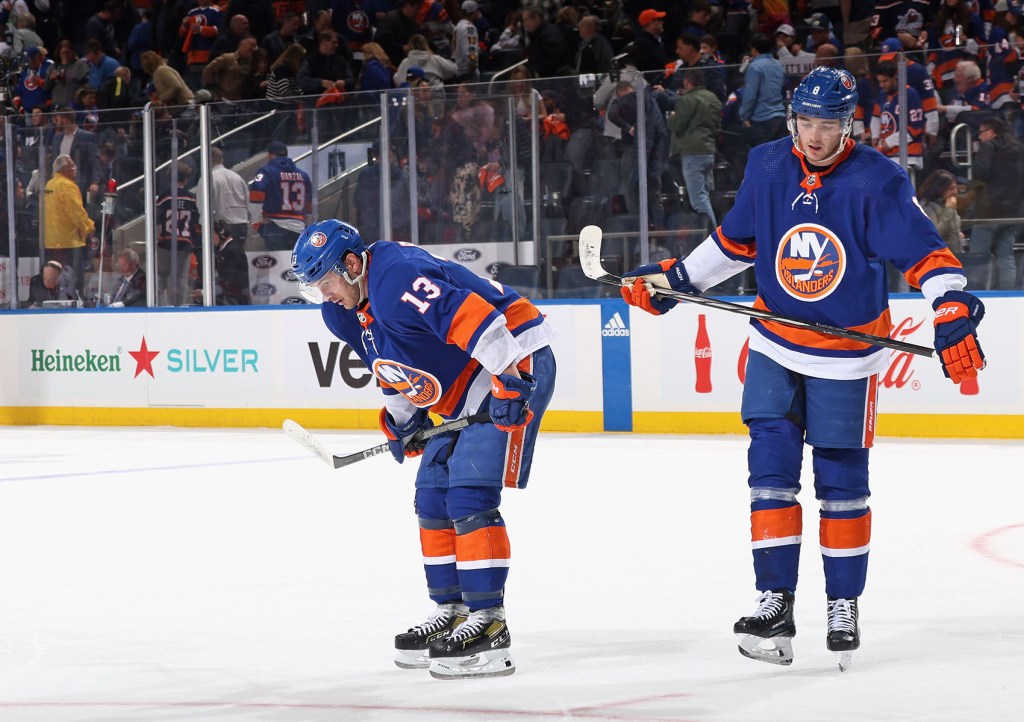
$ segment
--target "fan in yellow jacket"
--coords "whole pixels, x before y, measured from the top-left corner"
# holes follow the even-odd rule
[[[47,252],[47,260],[56,260],[65,265],[72,265],[80,279],[83,268],[83,251],[88,237],[95,232],[95,224],[84,208],[81,192],[76,183],[77,166],[69,155],[59,155],[53,162],[53,176],[45,185],[45,245]]]

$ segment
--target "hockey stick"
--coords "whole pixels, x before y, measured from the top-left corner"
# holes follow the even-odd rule
[[[652,285],[656,294],[663,297],[692,303],[744,315],[793,327],[811,330],[827,335],[854,340],[861,342],[928,357],[935,355],[932,348],[821,323],[793,318],[709,297],[679,292],[661,284],[667,283],[662,273],[645,277]],[[599,226],[590,225],[583,228],[579,237],[579,255],[582,268],[588,278],[604,283],[617,286],[626,285],[621,277],[610,274],[603,268],[601,260],[601,247],[603,232]]]
[[[330,466],[337,469],[389,451],[389,444],[385,443],[345,456],[332,455],[316,437],[295,421],[286,419],[281,427],[289,437],[309,450]],[[470,425],[491,422],[489,412],[485,411],[474,415],[443,423],[417,432],[403,440],[406,444],[412,441],[423,441],[448,432],[460,430]]]

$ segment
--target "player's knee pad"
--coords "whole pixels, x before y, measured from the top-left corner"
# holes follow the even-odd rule
[[[799,426],[788,420],[776,418],[751,419],[748,423],[751,442],[748,452],[748,466],[749,474],[748,483],[751,488],[753,502],[755,489],[764,489],[784,490],[795,494],[800,488],[800,479],[803,451],[803,433]]]
[[[848,502],[863,499],[863,508],[867,507],[866,500],[870,493],[868,468],[869,450],[852,448],[822,448],[814,447],[812,454],[816,496],[824,502]]]
[[[446,507],[449,518],[458,521],[481,512],[496,511],[500,503],[501,487],[454,486],[447,489],[446,500]]]
[[[447,505],[447,489],[434,487],[416,488],[414,502],[416,516],[421,519],[450,520]]]

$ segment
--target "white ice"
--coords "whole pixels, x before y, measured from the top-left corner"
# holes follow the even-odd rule
[[[873,532],[868,588],[861,600],[862,646],[850,671],[840,672],[824,645],[824,595],[809,458],[804,463],[804,539],[793,666],[782,668],[744,659],[737,651],[731,624],[754,608],[744,438],[543,434],[529,490],[506,492],[503,508],[514,550],[506,603],[517,673],[501,679],[446,682],[392,665],[392,637],[428,615],[412,499],[413,461],[399,467],[386,454],[335,472],[278,431],[151,428],[11,427],[0,431],[0,721],[11,722],[214,720],[292,721],[635,720],[640,721],[1021,720],[1024,716],[1024,443],[880,440],[872,454]],[[335,454],[379,444],[379,433],[322,431]]]

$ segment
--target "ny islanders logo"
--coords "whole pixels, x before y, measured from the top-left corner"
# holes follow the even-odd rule
[[[315,247],[321,247],[325,245],[328,239],[326,235],[322,232],[317,231],[310,238],[310,244]]]
[[[373,364],[373,372],[381,381],[405,396],[416,406],[421,408],[430,406],[439,401],[442,395],[441,385],[435,377],[425,372],[397,362],[384,359],[376,359]]]
[[[800,300],[813,301],[824,299],[837,288],[844,275],[847,263],[845,249],[836,235],[825,227],[815,224],[800,224],[792,228],[783,235],[779,245],[776,261],[776,274],[781,287],[791,296]]]

